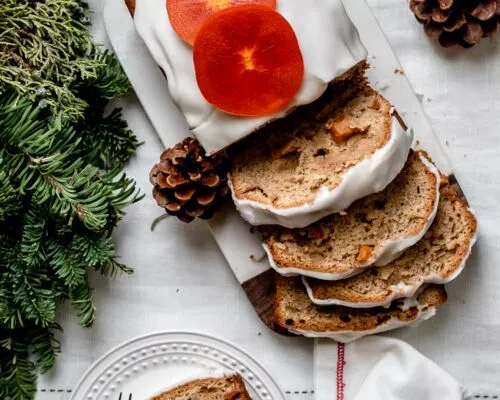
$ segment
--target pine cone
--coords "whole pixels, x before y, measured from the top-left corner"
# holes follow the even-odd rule
[[[498,23],[500,23],[500,0],[410,0],[410,8],[415,15],[418,21],[424,25],[424,29],[428,36],[439,40],[439,43],[444,47],[451,47],[455,45],[460,45],[467,48],[471,47],[485,37],[489,37],[493,35],[497,28]]]
[[[153,196],[160,207],[164,208],[168,214],[175,216],[187,224],[196,218],[209,219],[220,207],[226,198],[229,192],[227,184],[228,163],[225,157],[219,154],[208,156],[197,140],[191,138],[187,138],[172,148],[165,150],[160,157],[160,162],[154,166],[150,173],[150,181],[154,185]]]

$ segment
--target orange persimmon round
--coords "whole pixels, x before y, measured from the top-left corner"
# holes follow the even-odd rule
[[[205,99],[216,108],[227,113],[240,116],[257,117],[272,114],[282,109],[291,102],[300,88],[304,75],[304,62],[296,35],[287,20],[277,12],[269,7],[258,5],[242,5],[223,10],[210,16],[201,27],[193,48],[193,54],[197,83]]]
[[[276,9],[276,0],[167,0],[166,5],[168,16],[171,24],[176,33],[185,41],[191,45],[193,45],[197,34],[202,24],[207,17],[217,12],[230,7],[249,3],[254,4],[260,4]]]

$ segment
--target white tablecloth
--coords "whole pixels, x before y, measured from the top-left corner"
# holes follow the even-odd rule
[[[149,196],[144,201],[129,208],[127,215],[116,231],[115,238],[121,261],[135,268],[137,273],[129,277],[121,276],[114,280],[95,279],[95,295],[98,308],[96,327],[86,330],[78,327],[69,307],[60,312],[60,321],[64,327],[63,352],[55,369],[40,380],[38,400],[65,400],[85,370],[102,354],[124,340],[153,331],[185,329],[207,332],[231,340],[250,352],[270,369],[293,400],[312,399],[312,340],[281,337],[269,331],[256,316],[204,224],[199,222],[186,225],[168,218],[151,234],[150,222],[161,213],[150,196],[149,171],[161,152],[160,144],[140,105],[133,95],[120,103],[132,129],[144,143],[126,170]],[[480,239],[466,270],[460,278],[449,286],[449,301],[436,318],[415,329],[405,329],[393,335],[407,341],[448,371],[479,398],[500,398],[500,95],[500,32],[494,40],[487,40],[470,50],[444,50],[427,39],[403,0],[368,0],[400,59],[406,73],[423,102],[436,132],[450,158],[462,187],[477,214],[480,225]],[[97,40],[107,43],[102,24],[103,0],[90,0],[94,10],[94,30]]]

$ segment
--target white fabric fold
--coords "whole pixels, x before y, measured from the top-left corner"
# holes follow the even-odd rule
[[[460,384],[453,377],[432,361],[420,353],[404,341],[380,336],[370,336],[348,344],[343,344],[327,339],[317,339],[314,346],[315,384],[315,400],[459,400],[465,399],[465,394]]]

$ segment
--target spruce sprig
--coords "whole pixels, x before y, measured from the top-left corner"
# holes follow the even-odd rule
[[[106,275],[113,275],[118,269],[130,274],[131,270],[116,261],[110,235],[126,206],[140,199],[134,181],[119,172],[138,144],[115,111],[111,113],[123,130],[115,129],[114,134],[124,142],[123,151],[106,156],[105,148],[109,145],[107,126],[92,125],[84,134],[96,133],[93,149],[87,145],[73,124],[61,122],[51,116],[41,116],[42,112],[28,100],[10,94],[0,97],[0,213],[0,330],[7,332],[24,332],[28,334],[36,327],[40,341],[37,346],[49,351],[57,306],[62,300],[69,299],[74,306],[82,326],[91,326],[95,319],[95,307],[88,281],[88,270],[92,269]],[[30,354],[34,351],[34,344],[21,340],[15,342],[17,347],[28,346],[24,351],[15,351],[12,346],[0,353],[1,357],[11,358],[0,371],[0,383],[13,399],[28,399],[30,391],[25,389],[33,382],[36,365],[31,362]]]
[[[128,205],[141,199],[134,181],[121,172],[139,144],[123,119],[119,109],[106,110],[113,99],[130,91],[130,85],[115,57],[92,42],[88,30],[88,7],[84,2],[76,0],[2,0],[0,4],[0,399],[31,400],[35,395],[37,373],[48,371],[54,364],[60,347],[53,334],[60,329],[55,320],[57,308],[66,299],[73,305],[81,326],[86,327],[94,324],[96,307],[88,280],[90,270],[111,277],[118,272],[132,273],[131,269],[117,260],[111,234]]]

